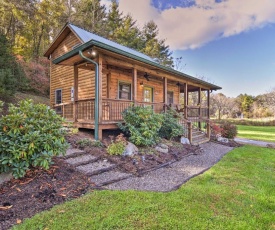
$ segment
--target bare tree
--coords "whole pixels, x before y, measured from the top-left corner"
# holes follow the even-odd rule
[[[186,62],[185,64],[181,61],[183,61],[182,57],[176,57],[178,58],[174,58],[173,61],[173,65],[172,67],[176,70],[182,72],[186,65]]]
[[[274,119],[275,117],[275,86],[274,88],[270,90],[266,95],[265,93],[265,101],[266,105],[274,115]]]
[[[219,93],[217,94],[213,94],[211,97],[211,110],[214,114],[218,113],[218,119],[220,120],[223,115],[232,116],[233,112],[234,110],[235,112],[234,106],[235,108],[235,102],[233,98],[229,98],[224,95],[225,94]]]

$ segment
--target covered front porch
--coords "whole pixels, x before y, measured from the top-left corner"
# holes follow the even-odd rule
[[[117,123],[122,121],[122,112],[130,106],[151,106],[156,113],[164,112],[172,108],[176,110],[180,115],[179,122],[184,128],[186,137],[194,143],[196,138],[195,134],[201,137],[202,135],[206,138],[210,138],[209,113],[211,87],[203,85],[204,81],[197,79],[187,75],[190,79],[186,79],[168,73],[158,68],[142,63],[138,63],[128,58],[116,54],[111,56],[110,52],[97,48],[93,47],[93,51],[97,52],[95,57],[91,55],[91,50],[87,50],[68,57],[58,58],[52,62],[59,65],[73,66],[73,84],[71,88],[71,101],[59,101],[62,103],[54,103],[53,106],[59,114],[63,116],[66,120],[72,122],[75,127],[93,129],[98,132],[98,139],[102,139],[102,130],[107,129],[117,129]],[[168,70],[178,73],[176,70]]]

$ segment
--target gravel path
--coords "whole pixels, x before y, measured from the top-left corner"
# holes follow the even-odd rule
[[[188,180],[197,175],[204,172],[220,160],[225,154],[233,149],[233,148],[211,142],[209,142],[200,145],[204,151],[199,155],[192,155],[185,158],[167,167],[161,168],[157,170],[150,172],[146,174],[141,177],[132,177],[109,185],[104,188],[114,190],[133,190],[154,191],[158,191],[165,192],[174,190],[180,187],[184,183]]]
[[[247,139],[243,138],[237,138],[233,139],[237,142],[238,142],[242,144],[249,144],[263,147],[267,147],[269,145],[275,145],[275,143],[262,141],[254,140]]]

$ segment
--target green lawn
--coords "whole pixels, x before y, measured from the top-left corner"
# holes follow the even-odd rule
[[[273,126],[251,126],[237,125],[238,129],[238,134],[237,136],[241,138],[245,138],[254,140],[258,140],[271,142],[275,142],[275,127]]]
[[[178,190],[168,193],[125,191],[94,191],[80,198],[55,207],[51,210],[41,213],[19,225],[14,229],[48,229],[52,230],[59,229],[170,229],[245,229],[275,229],[275,153],[274,149],[263,148],[251,146],[244,146],[234,150],[226,155],[219,163],[203,174],[189,181]]]

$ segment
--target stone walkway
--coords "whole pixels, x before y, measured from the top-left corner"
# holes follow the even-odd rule
[[[202,173],[211,167],[221,159],[225,154],[233,149],[233,148],[211,142],[210,142],[199,145],[205,150],[200,155],[191,155],[186,157],[181,160],[170,165],[147,173],[140,177],[134,175],[129,173],[125,173],[118,170],[117,166],[105,160],[101,160],[78,149],[69,149],[65,156],[65,161],[75,167],[79,171],[89,176],[91,180],[95,185],[96,188],[101,188],[113,190],[131,190],[154,191],[158,191],[165,192],[174,190],[180,187],[184,183],[193,177]]]
[[[275,143],[262,141],[253,140],[242,138],[234,138],[235,141],[242,144],[247,144],[259,146],[263,147],[274,146],[275,146]]]

